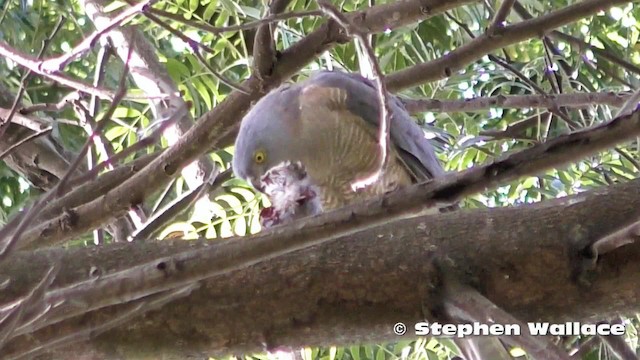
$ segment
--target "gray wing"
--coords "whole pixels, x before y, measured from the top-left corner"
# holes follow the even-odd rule
[[[444,175],[444,171],[429,140],[425,138],[422,130],[410,116],[399,99],[392,95],[388,95],[389,105],[392,115],[390,123],[390,137],[392,142],[396,147],[401,158],[417,181],[423,181]],[[347,94],[347,106],[350,111],[376,126],[379,126],[379,109],[377,92],[375,84],[371,81],[357,74],[334,71],[320,71],[313,74],[303,85],[313,84],[344,89]]]

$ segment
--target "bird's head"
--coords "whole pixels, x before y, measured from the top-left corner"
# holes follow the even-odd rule
[[[299,116],[299,108],[296,102],[297,98],[288,85],[275,90],[257,102],[242,120],[239,133],[236,139],[233,161],[233,169],[236,176],[245,180],[258,190],[262,191],[260,181],[264,174],[270,169],[277,165],[287,161],[297,161],[295,145],[295,116]]]

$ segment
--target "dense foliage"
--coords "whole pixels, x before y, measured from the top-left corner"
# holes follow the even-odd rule
[[[640,8],[631,2],[599,12],[560,28],[481,56],[448,76],[396,92],[411,106],[411,100],[436,99],[441,102],[413,113],[438,149],[438,155],[449,172],[463,170],[549,139],[612,119],[628,95],[639,86],[640,66]],[[167,0],[154,3],[155,16],[136,15],[126,25],[140,28],[188,106],[194,120],[215,109],[234,89],[226,83],[240,84],[251,75],[255,26],[240,30],[225,27],[249,23],[266,15],[265,2],[252,0]],[[461,6],[417,23],[370,36],[382,72],[387,75],[418,64],[442,58],[487,32],[503,1],[491,0]],[[463,200],[465,207],[500,207],[551,199],[635,178],[640,170],[640,151],[637,140],[534,177],[527,177]],[[95,29],[82,4],[67,0],[0,0],[0,40],[19,52],[36,57],[46,43],[44,58],[69,52]],[[158,238],[220,238],[259,232],[258,212],[269,201],[241,180],[231,179],[211,195],[211,202],[199,202],[158,229]],[[128,96],[118,104],[101,134],[110,152],[94,144],[85,163],[95,165],[132,146],[161,126],[144,88],[128,78]],[[448,359],[456,351],[450,340],[423,339],[411,342],[300,350],[303,359]],[[33,74],[24,81],[25,68],[6,56],[0,63],[1,85],[14,97],[23,86],[22,106],[57,103],[73,90],[44,75]],[[80,116],[77,106],[32,113],[52,128],[50,136],[70,159],[81,150],[93,126]],[[114,55],[103,60],[103,50],[110,51],[104,36],[92,49],[64,67],[64,73],[87,84],[93,83],[101,68],[104,75],[101,87],[117,90],[124,65]],[[0,162],[0,221],[5,224],[11,216],[49,189],[34,186],[21,170]],[[330,48],[293,77],[302,79],[315,69],[343,69],[373,75],[370,65],[361,48],[353,41]],[[275,41],[278,50],[287,49],[327,20],[316,11],[276,22]],[[572,0],[553,1],[521,0],[514,5],[504,23],[511,24],[580,2]],[[143,202],[148,215],[156,213],[190,190],[185,179],[180,176]],[[472,100],[516,95],[531,96],[515,107],[485,105],[469,110],[465,107]],[[561,94],[585,95],[590,93],[602,95],[596,100],[565,102],[559,96],[555,107],[538,106],[536,102]],[[229,141],[207,156],[222,169],[228,169],[234,151]],[[166,138],[140,148],[121,159],[124,163],[169,146]],[[101,241],[94,231],[71,241],[74,246],[93,246],[94,242],[113,241],[107,232]],[[359,11],[377,3],[354,0],[333,3],[345,12]],[[292,0],[286,12],[318,10],[316,1]],[[637,329],[640,324],[637,318],[628,320],[627,342],[634,348],[639,347]],[[606,347],[596,346],[585,352],[584,359],[607,359]],[[90,117],[100,119],[107,113],[112,102],[102,99]],[[556,339],[568,349],[577,347],[587,339]],[[107,10],[123,9],[127,4],[116,0]],[[80,100],[91,111],[89,95]],[[513,349],[513,356],[524,355],[520,349]],[[11,109],[11,103],[3,103],[2,108]],[[275,355],[254,355],[259,359]],[[212,70],[226,78],[223,82]]]

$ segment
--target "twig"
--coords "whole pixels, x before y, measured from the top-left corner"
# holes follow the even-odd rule
[[[554,65],[553,58],[549,48],[549,42],[547,37],[543,37],[543,47],[545,56],[544,56],[546,67],[544,73],[547,78],[548,79],[554,93],[557,94],[562,94],[562,83],[558,80],[558,76],[553,69]]]
[[[379,110],[380,110],[379,127],[379,136],[378,141],[380,149],[380,160],[376,169],[373,173],[351,185],[354,190],[368,186],[376,182],[383,173],[388,159],[388,146],[390,134],[389,127],[391,114],[388,103],[387,95],[387,91],[383,74],[375,55],[374,51],[370,45],[366,36],[366,32],[360,29],[348,19],[336,8],[329,2],[325,0],[319,0],[318,3],[322,11],[334,20],[347,31],[347,33],[358,41],[363,51],[366,55],[373,70],[377,93]]]
[[[96,127],[95,118],[99,111],[100,105],[100,100],[95,96],[91,96],[88,110],[82,106],[79,97],[73,104],[79,119],[89,137],[91,133],[91,129]],[[103,84],[105,76],[105,70],[109,59],[113,54],[111,46],[108,41],[103,41],[101,46],[98,52],[94,72],[93,86],[99,86]],[[88,153],[87,160],[89,172],[94,167],[97,155],[100,154],[105,158],[109,158],[113,153],[113,148],[102,132],[95,139],[95,146],[94,151]],[[104,244],[105,236],[105,230],[102,228],[97,228],[93,230],[94,244],[99,245]]]
[[[544,96],[550,96],[546,91],[536,84],[514,67],[509,64],[504,60],[490,54],[489,57],[490,59],[511,72],[515,75],[521,80],[532,87],[535,91]],[[552,107],[548,108],[550,112],[562,119],[566,123],[573,129],[581,128],[578,124],[574,121],[565,113],[559,108],[557,104],[554,104]],[[548,73],[545,69],[545,74],[549,74]]]
[[[323,16],[323,12],[318,10],[303,11],[297,12],[291,12],[279,14],[272,14],[255,21],[237,25],[233,25],[222,27],[215,27],[205,23],[198,23],[185,19],[182,15],[170,13],[159,9],[151,8],[149,13],[168,18],[192,27],[214,34],[221,34],[227,32],[246,30],[252,29],[262,25],[269,24],[275,22],[292,19],[307,17],[318,17]],[[145,15],[149,15],[147,12]]]
[[[502,4],[496,13],[492,22],[487,31],[491,35],[495,35],[500,28],[504,27],[504,23],[514,4],[517,0],[503,0]]]
[[[24,115],[30,114],[34,112],[41,111],[49,111],[47,112],[61,111],[80,98],[80,94],[76,91],[74,91],[64,96],[61,100],[56,103],[46,103],[36,104],[26,107],[22,108],[19,112]]]
[[[164,21],[159,18],[151,13],[145,13],[145,16],[154,23],[168,31],[175,36],[179,38],[186,44],[193,48],[193,47],[197,47],[202,49],[211,54],[215,55],[215,51],[208,46],[204,45],[202,42],[194,40],[185,35],[172,27]],[[127,1],[128,3],[132,3],[132,1]]]
[[[249,90],[242,87],[242,85],[236,84],[232,81],[228,79],[223,75],[217,72],[208,62],[200,52],[197,47],[193,46],[193,42],[189,42],[190,45],[192,45],[192,50],[201,63],[221,82],[231,88],[245,94],[249,94]]]
[[[204,182],[198,187],[181,195],[151,217],[147,221],[144,225],[131,234],[131,242],[137,239],[142,240],[150,240],[159,229],[191,206],[204,193],[210,193],[220,186],[226,181],[232,178],[232,171],[229,169],[214,177],[212,176]]]
[[[0,250],[0,262],[6,259],[11,252],[15,249],[23,233],[27,230],[28,226],[38,215],[42,209],[43,206],[50,196],[44,196],[44,199],[36,199],[28,210],[24,210],[23,215],[18,221],[6,225],[0,232],[0,244],[2,247]]]
[[[49,306],[44,302],[46,290],[47,290],[55,278],[59,269],[58,265],[52,265],[43,277],[22,301],[15,307],[11,311],[0,323],[0,351],[8,339],[10,339],[15,329],[19,327],[26,310],[35,307],[39,303],[43,303],[42,310],[37,313],[40,315],[48,310]]]
[[[12,120],[20,103],[25,91],[26,83],[33,72],[27,69],[20,82],[20,86],[11,108],[9,114],[6,119],[2,119],[0,123],[0,137],[4,134],[8,125]],[[55,36],[61,28],[66,18],[62,15],[59,19],[52,32],[43,42],[40,50],[37,57],[39,59],[43,56],[51,41]]]
[[[47,128],[31,134],[23,139],[13,144],[7,149],[4,152],[0,153],[0,160],[1,160],[22,145],[37,138],[48,134],[52,131],[52,127],[47,127]]]
[[[67,344],[74,343],[83,340],[88,340],[106,331],[126,322],[135,317],[152,310],[157,309],[177,299],[188,295],[199,286],[196,282],[178,288],[169,290],[155,294],[147,298],[120,305],[117,309],[115,314],[107,321],[100,317],[91,317],[92,314],[85,314],[87,318],[83,326],[68,333],[56,333],[50,338],[18,353],[6,354],[6,359],[30,359],[41,353]]]
[[[167,119],[159,119],[160,126],[153,130],[150,134],[136,142],[136,143],[111,156],[94,166],[87,172],[69,180],[69,184],[72,186],[94,179],[100,171],[113,165],[129,155],[154,144],[163,132],[170,126],[174,124],[180,117],[184,116],[184,112],[189,111],[184,107],[180,109],[178,109]]]
[[[530,20],[526,20],[503,28],[499,37],[489,36],[486,33],[459,47],[440,58],[432,61],[415,65],[387,76],[387,87],[392,91],[451,76],[454,72],[464,68],[469,62],[479,59],[486,54],[509,45],[528,39],[533,36],[537,36],[541,33],[548,32],[552,29],[574,22],[585,17],[607,9],[614,6],[630,2],[630,0],[585,0]]]
[[[620,66],[633,73],[640,74],[640,67],[637,66],[617,56],[606,49],[602,49],[594,46],[580,39],[556,30],[549,33],[549,37],[566,42],[580,49],[588,49],[592,51],[596,57],[601,57],[616,65]],[[532,19],[533,17],[526,9],[524,6],[517,2],[514,5],[514,9],[523,19],[528,20]]]
[[[158,0],[144,0],[128,8],[121,12],[116,16],[102,29],[96,31],[86,38],[67,53],[58,57],[45,60],[38,65],[38,69],[45,72],[50,73],[58,72],[64,69],[67,64],[77,58],[85,52],[90,50],[100,38],[116,27],[120,26],[122,23],[138,13],[144,11]]]
[[[583,360],[587,354],[593,350],[597,346],[600,344],[600,338],[596,336],[592,336],[581,343],[577,349],[571,352],[570,352],[572,360]]]
[[[597,105],[605,105],[617,107],[623,106],[626,100],[630,98],[630,93],[600,92],[593,93],[571,93],[540,95],[541,94],[518,95],[497,95],[485,97],[455,100],[425,99],[401,99],[408,112],[413,114],[428,111],[447,112],[461,112],[482,111],[494,108],[512,108],[516,109],[525,108],[541,108],[546,109],[556,106],[578,108],[586,108]]]
[[[40,61],[28,55],[22,54],[16,50],[10,47],[4,42],[0,42],[0,55],[10,59],[20,65],[35,73],[42,75],[56,81],[62,85],[75,89],[79,91],[100,97],[101,99],[112,100],[113,96],[112,92],[106,89],[92,86],[62,74],[48,73],[40,69],[39,68]]]
[[[506,129],[502,130],[492,130],[480,131],[479,134],[481,136],[486,136],[491,137],[495,139],[508,139],[521,138],[521,134],[528,129],[533,126],[542,122],[543,122],[542,117],[549,114],[548,112],[544,112],[539,114],[534,115],[525,119],[509,125]]]
[[[44,120],[37,118],[29,116],[22,115],[21,111],[17,111],[14,115],[12,119],[12,123],[18,124],[35,132],[39,131],[46,127],[50,125],[50,121]],[[8,109],[0,108],[0,117],[6,118],[11,111]]]
[[[103,130],[112,116],[120,102],[124,97],[126,93],[126,79],[129,73],[129,63],[135,42],[134,40],[129,49],[127,61],[125,61],[125,65],[119,81],[119,87],[117,93],[116,93],[111,105],[93,131],[74,160],[70,165],[68,170],[55,188],[57,188],[57,196],[62,196],[65,192],[66,184],[79,165],[82,159],[89,149],[93,141],[93,138]]]
[[[548,96],[549,94],[537,84],[531,80],[521,72],[505,60],[492,54],[488,54],[488,58],[499,65],[512,73],[523,82],[528,85],[534,90],[541,95]],[[572,120],[555,104],[548,109],[555,115],[559,117],[569,125],[573,129],[579,128],[579,125]],[[446,16],[467,32],[467,33],[473,40],[475,37],[467,25],[459,21],[450,14],[446,13]],[[548,75],[547,71],[545,69],[545,75]]]
[[[637,109],[640,105],[640,89],[638,89],[629,97],[625,103],[621,108],[616,115],[616,116],[620,116],[625,115],[631,113]]]
[[[626,342],[623,335],[609,335],[607,336],[598,336],[602,341],[620,360],[637,360],[638,357],[633,349]],[[623,320],[619,318],[610,323],[617,324],[622,324]]]
[[[599,256],[605,254],[618,248],[627,245],[632,244],[640,238],[640,222],[636,222],[624,228],[618,230],[613,233],[602,238],[593,243],[591,247],[591,253],[595,262]]]

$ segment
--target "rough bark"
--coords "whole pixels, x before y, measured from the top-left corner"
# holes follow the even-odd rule
[[[610,316],[637,312],[640,293],[640,243],[630,244],[603,255],[595,263],[586,250],[595,241],[640,218],[640,179],[566,198],[514,208],[470,210],[396,221],[312,247],[284,255],[205,280],[191,295],[99,336],[85,345],[73,346],[55,353],[52,358],[79,357],[91,352],[98,358],[172,358],[261,351],[285,347],[389,341],[397,338],[392,332],[392,324],[402,321],[410,325],[425,318],[435,319],[429,311],[439,306],[438,289],[441,271],[452,273],[478,289],[489,299],[523,321],[595,321]],[[72,283],[86,277],[98,263],[101,274],[154,259],[195,249],[201,255],[178,263],[177,272],[191,267],[208,254],[224,252],[231,248],[248,250],[263,238],[259,237],[215,243],[135,243],[62,252],[54,249],[15,254],[13,258],[0,266],[0,273],[13,279],[10,286],[0,294],[0,303],[5,304],[28,290],[47,269],[48,258],[55,252],[61,252],[61,271],[53,286]],[[7,356],[43,340],[110,316],[118,307],[109,307],[14,339],[5,349]],[[277,231],[267,236],[278,237]]]

